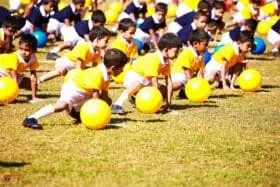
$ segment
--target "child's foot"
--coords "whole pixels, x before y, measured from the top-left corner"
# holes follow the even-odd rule
[[[125,112],[122,108],[122,107],[118,105],[114,105],[114,103],[111,108],[112,113],[115,114],[124,115],[125,113]]]
[[[179,92],[178,97],[181,99],[187,99],[187,97],[184,89],[181,89]]]
[[[48,52],[50,53],[47,53],[46,59],[49,60],[57,60],[55,59],[59,58],[61,57],[56,53]]]
[[[43,128],[42,126],[38,124],[38,120],[34,118],[27,118],[23,121],[22,125],[25,127],[35,129],[42,130]]]
[[[127,100],[135,107],[136,106],[135,102],[136,98],[137,97],[133,95],[132,97]]]
[[[69,113],[70,116],[76,120],[75,123],[76,124],[80,124],[81,123],[80,112],[78,112],[74,109],[72,109]]]

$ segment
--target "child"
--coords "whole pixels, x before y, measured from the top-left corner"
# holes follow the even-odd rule
[[[62,10],[55,13],[52,18],[50,18],[47,29],[47,31],[50,35],[49,34],[49,38],[54,38],[54,37],[58,38],[60,36],[62,27],[66,27],[71,26],[72,21],[77,22],[81,20],[81,14],[79,14],[83,11],[84,3],[85,5],[85,0],[72,0],[72,3],[68,6],[62,9]]]
[[[279,51],[280,47],[280,19],[278,19],[278,21],[273,25],[269,31],[267,36],[267,40],[272,44],[272,53],[274,56],[278,56],[280,55]]]
[[[46,59],[51,60],[55,60],[60,57],[58,54],[61,51],[66,48],[71,48],[78,44],[82,42],[89,41],[89,33],[93,26],[102,26],[105,24],[106,20],[104,13],[100,10],[97,10],[93,12],[90,20],[83,20],[76,23],[74,27],[67,27],[63,29],[62,30],[62,34],[64,42],[60,43],[59,46],[55,47],[48,53],[47,54]]]
[[[230,68],[231,68],[238,63],[244,63],[244,61],[246,57],[246,53],[250,51],[253,43],[254,39],[251,33],[247,31],[242,31],[239,35],[236,42],[231,43],[233,44],[228,44],[220,48],[212,57],[210,61],[206,64],[205,73],[204,77],[211,83],[212,83],[216,80],[221,81],[223,89],[229,89],[229,88],[226,81],[226,75],[228,72]],[[231,80],[230,84],[230,88],[234,90],[234,84],[238,74],[238,72],[235,72]]]
[[[38,61],[35,55],[36,49],[37,41],[35,37],[29,34],[22,36],[19,42],[19,47],[17,51],[12,53],[0,55],[0,77],[3,76],[9,76],[16,80],[19,87],[27,89],[31,88],[32,92],[32,98],[31,103],[39,101],[40,100],[36,97],[37,85],[37,81],[36,70],[38,69],[39,65]],[[31,74],[30,78],[26,77],[22,73],[29,68]]]
[[[221,32],[224,28],[225,24],[223,21],[223,16],[225,12],[226,8],[226,6],[224,2],[220,1],[215,1],[214,4],[213,9],[212,9],[209,21],[212,20],[216,22],[216,32],[214,36],[214,40],[216,40],[219,34],[221,34]]]
[[[45,31],[51,15],[52,9],[53,11],[54,0],[42,0],[42,5],[39,7],[34,6],[31,10],[30,14],[26,17],[26,22],[24,26],[21,30],[21,32],[25,34],[29,34],[35,31],[35,29],[41,29]]]
[[[110,106],[111,100],[108,95],[108,91],[110,80],[110,75],[117,75],[121,72],[124,65],[127,61],[126,56],[120,51],[116,49],[108,49],[105,53],[104,58],[104,62],[95,67],[85,70],[78,74],[71,80],[65,82],[62,86],[60,97],[55,104],[45,106],[38,111],[31,115],[26,118],[23,122],[23,126],[28,128],[37,129],[42,129],[42,125],[38,124],[38,120],[51,114],[56,112],[67,111],[79,120],[79,110],[83,103],[85,103],[88,99],[93,98],[99,98],[105,100]]]
[[[147,18],[146,17],[144,21],[140,26],[140,27],[136,29],[135,38],[143,43],[143,47],[145,45],[149,45],[150,44],[151,40],[156,49],[158,49],[158,43],[157,45],[158,37],[156,36],[156,32],[158,32],[160,37],[163,33],[163,29],[166,27],[165,16],[166,18],[167,9],[167,5],[163,3],[158,3],[155,8],[155,14]]]
[[[257,27],[258,23],[255,19],[247,19],[244,24],[243,26],[239,26],[228,32],[223,34],[221,38],[221,42],[218,44],[225,44],[232,43],[236,41],[238,36],[241,31],[248,31],[253,35],[254,35]]]
[[[191,11],[179,17],[176,17],[174,21],[169,24],[168,31],[166,32],[171,32],[177,34],[179,30],[180,30],[185,26],[189,25],[193,22],[194,16],[196,12],[195,11]],[[208,15],[211,9],[211,7],[208,1],[204,0],[203,0],[199,2],[198,7],[198,11],[204,12],[204,13]]]
[[[145,2],[145,0],[132,0],[132,2],[128,4],[129,5],[125,8],[124,12],[121,13],[118,19],[119,21],[125,18],[130,18],[136,23],[139,18],[144,18],[146,13],[147,13],[147,6]]]
[[[103,50],[106,48],[110,33],[107,29],[101,26],[94,26],[90,32],[89,35],[89,41],[77,45],[69,52],[63,57],[57,59],[56,61],[55,70],[49,72],[39,78],[38,83],[41,83],[48,80],[52,79],[56,77],[65,75],[69,70],[76,68],[84,69],[87,64],[92,63],[92,67],[96,65],[100,62],[101,58],[101,50]]]
[[[195,30],[200,29],[204,30],[205,29],[208,18],[208,17],[204,12],[198,11],[200,12],[196,12],[194,16],[194,19],[191,25],[188,25],[182,28],[178,33],[178,35],[181,41],[186,45],[188,45],[189,36],[191,32]]]
[[[151,85],[158,88],[162,91],[163,95],[166,96],[166,103],[165,110],[169,111],[171,104],[172,88],[172,84],[170,74],[170,60],[176,58],[178,52],[182,45],[179,38],[175,34],[171,33],[165,33],[160,39],[158,44],[159,46],[159,50],[153,53],[149,53],[144,56],[139,58],[133,63],[132,68],[125,76],[124,81],[124,85],[126,88],[117,100],[112,106],[112,113],[119,114],[121,115],[126,113],[122,108],[123,102],[136,93],[140,88],[144,86]],[[161,74],[165,76],[166,87],[162,86],[158,82],[158,76]]]
[[[210,37],[207,32],[206,32],[202,30],[196,30],[191,33],[190,36],[189,40],[190,46],[184,49],[183,50],[178,56],[177,60],[172,64],[171,73],[171,77],[173,85],[173,90],[175,91],[183,88],[186,84],[188,80],[195,76],[198,76],[202,77],[204,70],[205,65],[204,64],[204,60],[203,56],[205,51],[207,48],[210,38]]]

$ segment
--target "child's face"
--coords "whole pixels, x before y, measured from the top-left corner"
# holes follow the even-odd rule
[[[171,60],[176,58],[178,54],[179,49],[177,48],[173,48],[167,49],[167,48],[163,50],[165,50],[164,57],[168,59],[172,59]]]
[[[48,13],[50,13],[53,9],[54,4],[51,2],[45,5],[44,6],[45,11]]]
[[[247,42],[238,42],[239,50],[241,53],[246,53],[251,50],[252,45],[250,41],[245,41]]]
[[[129,29],[124,32],[122,32],[122,35],[125,40],[129,42],[133,39],[136,29],[135,27],[129,27]]]
[[[204,29],[206,25],[207,19],[209,19],[205,16],[201,16],[197,19],[194,19],[194,22],[198,30],[199,29]]]
[[[77,3],[79,4],[75,4],[75,8],[77,12],[82,12],[84,7],[84,3]]]
[[[33,53],[33,52],[32,48],[28,45],[23,43],[24,44],[20,44],[18,49],[19,53],[23,58],[25,61],[28,61]]]
[[[93,22],[92,20],[93,25],[96,26],[104,26],[104,23],[100,22]]]
[[[4,32],[5,36],[9,37],[13,37],[15,35],[16,31],[14,28],[10,27],[6,27],[5,29],[4,27]]]
[[[160,21],[158,22],[163,22],[165,19],[166,15],[162,12],[156,12],[155,14],[156,18]]]
[[[215,16],[219,18],[222,18],[224,14],[224,9],[220,8],[222,9],[215,9]]]
[[[105,49],[107,46],[107,42],[108,44],[109,37],[105,36],[107,37],[104,37],[100,39],[96,39],[97,41],[97,47],[101,49]]]
[[[120,66],[116,67],[112,67],[111,72],[111,73],[113,76],[117,76],[123,72],[123,66],[120,67]]]
[[[208,16],[209,16],[209,10],[206,8],[202,9],[199,10],[203,12]]]
[[[194,42],[193,47],[196,49],[197,53],[202,54],[200,53],[204,53],[208,46],[209,41],[207,40],[204,41]]]

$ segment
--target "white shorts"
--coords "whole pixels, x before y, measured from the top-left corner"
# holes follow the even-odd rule
[[[215,59],[212,58],[206,65],[205,70],[204,78],[209,81],[215,80],[214,79],[217,73],[218,75],[221,71],[222,64],[218,63]]]
[[[77,108],[81,107],[87,100],[91,99],[92,95],[91,93],[80,90],[73,81],[68,81],[62,85],[62,88],[60,94],[60,98],[57,100],[64,102],[68,104],[69,110],[70,112],[74,107],[77,112]]]
[[[233,16],[233,22],[240,24],[243,24],[245,21],[245,19],[243,15],[239,12],[237,13]]]
[[[171,76],[172,83],[179,82],[184,85],[187,83],[187,78],[184,73],[173,72],[172,71]]]
[[[216,45],[221,45],[230,44],[234,42],[231,38],[229,34],[229,32],[224,33],[221,37],[221,41]]]
[[[280,42],[280,34],[278,33],[272,29],[270,29],[267,36],[267,40],[273,45],[274,45],[279,42]]]
[[[72,46],[75,46],[76,44],[84,42],[85,40],[81,37],[79,35],[76,31],[74,27],[73,26],[67,27],[69,26],[64,26],[62,27],[61,28],[61,32],[64,42],[71,42]]]
[[[185,3],[181,2],[183,3],[180,3],[177,9],[176,13],[176,17],[180,17],[187,13],[192,12],[190,11],[194,11],[193,10],[185,5]]]
[[[66,57],[63,57],[59,58],[56,60],[55,67],[56,70],[62,70],[66,68],[67,70],[68,71],[72,69],[76,68],[75,64],[69,59]]]
[[[182,29],[182,26],[178,23],[174,21],[169,24],[167,32],[170,32],[176,34]]]
[[[135,83],[136,82],[138,82],[145,86],[151,85],[152,82],[148,80],[144,77],[135,72],[136,71],[130,70],[132,71],[127,72],[124,78],[124,86],[127,88],[131,85]]]
[[[57,19],[51,18],[50,18],[47,28],[47,32],[53,32],[55,31],[56,36],[59,36],[61,33],[61,29],[65,24],[61,22],[60,23]]]
[[[10,10],[17,10],[21,8],[22,6],[20,0],[9,0],[9,4]]]
[[[146,42],[150,42],[151,40],[151,39],[150,35],[144,32],[139,28],[137,28],[135,33],[134,38],[141,41],[145,43]]]

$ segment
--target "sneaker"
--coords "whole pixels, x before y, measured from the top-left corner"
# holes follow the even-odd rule
[[[47,54],[46,59],[49,60],[57,60],[55,59],[59,58],[61,57],[59,55],[55,53],[50,52],[48,53]]]
[[[114,103],[111,108],[112,113],[115,114],[124,115],[125,113],[125,112],[122,108],[122,107],[118,105],[114,105]]]
[[[38,124],[38,120],[34,118],[27,118],[23,121],[22,125],[25,127],[35,129],[42,130],[43,128],[42,126]]]
[[[187,99],[187,97],[184,89],[181,89],[179,92],[178,97],[181,99]]]
[[[69,113],[70,116],[76,120],[75,123],[76,124],[80,124],[81,123],[80,112],[78,112],[74,109],[72,109]]]
[[[135,102],[136,98],[136,95],[135,97],[134,95],[127,100],[135,107],[136,106]]]

